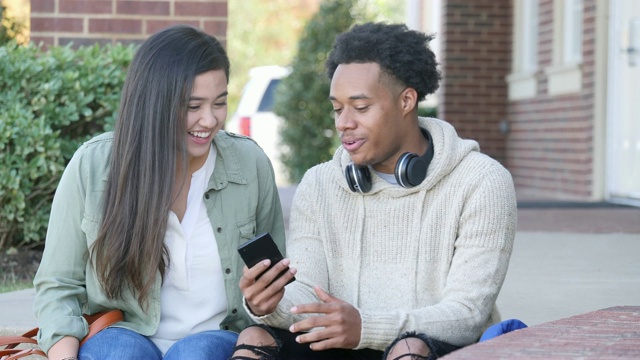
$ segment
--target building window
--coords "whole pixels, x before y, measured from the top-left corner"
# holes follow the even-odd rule
[[[583,0],[565,0],[564,3],[565,7],[564,12],[564,63],[578,63],[582,61],[582,44],[583,22]]]
[[[522,55],[520,69],[523,72],[534,72],[537,68],[537,58],[538,20],[538,0],[522,0],[523,4],[522,19],[522,41],[518,42],[520,43]]]
[[[544,70],[548,80],[548,91],[550,95],[558,95],[580,91],[582,87],[582,74],[581,67],[582,59],[583,25],[584,11],[583,0],[554,0],[554,18],[553,25],[554,37],[552,65]]]
[[[535,75],[538,69],[538,20],[539,0],[514,0],[514,25],[512,73],[506,77],[509,85],[509,100],[519,100],[529,98],[536,96],[537,86]]]

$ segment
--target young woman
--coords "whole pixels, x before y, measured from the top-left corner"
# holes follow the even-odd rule
[[[284,227],[281,207],[270,161],[264,153],[251,139],[221,132],[227,113],[227,86],[229,78],[229,60],[219,41],[199,30],[188,26],[173,26],[153,35],[140,46],[128,70],[114,132],[97,136],[79,148],[65,170],[54,198],[43,258],[34,282],[36,289],[35,310],[40,330],[37,340],[50,359],[225,359],[230,356],[239,331],[251,322],[243,307],[238,284],[244,265],[236,250],[239,244],[262,232],[269,232],[284,253]],[[79,348],[79,342],[87,333],[87,324],[81,314],[91,314],[108,309],[121,309],[125,320],[97,334]]]

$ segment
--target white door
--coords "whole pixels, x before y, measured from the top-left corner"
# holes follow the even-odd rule
[[[640,205],[640,1],[616,0],[611,0],[609,44],[609,54],[607,114],[607,196],[610,201]]]

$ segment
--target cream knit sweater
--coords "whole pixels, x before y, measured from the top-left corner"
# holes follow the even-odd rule
[[[287,286],[285,296],[274,313],[254,319],[272,326],[285,328],[301,318],[290,313],[289,309],[294,305],[319,301],[313,290],[313,285],[319,285],[334,296],[350,303],[359,310],[362,320],[361,341],[357,348],[383,349],[395,338],[405,331],[417,331],[454,345],[466,345],[476,341],[487,326],[500,320],[495,302],[505,277],[515,235],[516,221],[516,199],[511,175],[499,163],[480,153],[476,141],[460,139],[452,126],[442,120],[420,117],[420,126],[427,129],[433,138],[435,155],[428,169],[428,176],[419,186],[408,189],[387,183],[372,171],[373,189],[364,195],[349,191],[342,169],[350,162],[348,153],[340,146],[332,160],[314,167],[306,173],[295,194],[290,221],[290,235],[287,242],[287,256],[298,270],[297,281]]]

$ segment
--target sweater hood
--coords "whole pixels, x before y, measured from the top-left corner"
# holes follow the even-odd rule
[[[434,148],[434,156],[427,170],[427,176],[421,184],[411,188],[406,188],[396,185],[390,184],[379,176],[370,167],[372,180],[372,190],[364,195],[372,195],[384,190],[389,192],[389,196],[396,197],[405,196],[416,192],[429,190],[455,169],[462,160],[472,152],[479,152],[479,144],[473,140],[460,138],[452,125],[445,121],[433,118],[418,117],[419,126],[425,129],[431,134]],[[341,179],[340,186],[351,192],[345,179],[344,173],[346,166],[352,163],[348,152],[341,145],[334,154],[331,164],[333,169]]]

